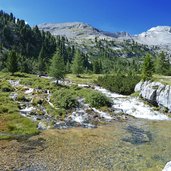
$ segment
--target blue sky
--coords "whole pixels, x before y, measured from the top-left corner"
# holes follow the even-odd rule
[[[79,21],[88,23],[98,28],[108,31],[126,31],[130,33],[135,34],[145,31],[150,28],[154,26],[161,25],[167,25],[171,26],[171,0],[0,0],[0,9],[1,9],[7,12],[11,12],[18,18],[25,19],[30,25],[34,25],[47,22],[70,22]]]

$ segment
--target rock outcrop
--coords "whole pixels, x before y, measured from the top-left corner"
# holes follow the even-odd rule
[[[147,81],[143,82],[142,81],[138,83],[135,88],[135,92],[140,92],[140,96],[145,99],[149,101],[154,104],[156,104],[162,107],[165,107],[169,109],[170,112],[171,110],[171,86],[162,84],[163,83]]]
[[[168,162],[162,171],[171,171],[171,161],[169,162]]]

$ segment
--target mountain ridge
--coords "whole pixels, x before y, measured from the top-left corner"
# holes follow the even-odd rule
[[[65,36],[69,39],[70,39],[79,43],[87,39],[91,39],[92,40],[96,38],[101,39],[105,39],[111,41],[117,41],[132,40],[140,44],[151,46],[156,46],[162,50],[163,50],[167,51],[171,53],[171,26],[159,26],[153,27],[146,31],[139,34],[133,35],[132,35],[127,32],[110,32],[101,30],[94,27],[86,23],[80,22],[68,22],[64,23],[46,23],[38,25],[38,26],[41,30],[48,31],[53,35],[56,36],[58,35]]]
[[[89,24],[82,22],[66,22],[64,23],[43,23],[38,25],[38,27],[42,30],[51,32],[53,35],[58,36],[56,35],[61,35],[65,36],[66,35],[68,36],[67,32],[64,31],[76,32],[86,31],[87,31],[87,34],[90,33],[89,35],[102,36],[102,35],[104,36],[116,38],[126,35],[124,36],[132,36],[127,32],[123,32],[125,31],[119,32],[113,32],[113,33],[108,31],[104,31],[94,27]],[[69,36],[68,38],[72,38],[72,34],[71,37]],[[74,35],[77,36],[79,36],[79,32],[78,35]],[[83,33],[85,32],[81,32]],[[72,30],[73,29],[75,30]],[[76,30],[77,29],[79,30]],[[64,32],[61,32],[62,31]]]

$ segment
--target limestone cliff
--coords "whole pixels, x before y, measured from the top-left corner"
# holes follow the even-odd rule
[[[154,104],[156,104],[160,106],[165,107],[169,109],[170,112],[171,110],[171,86],[162,84],[158,82],[154,82],[148,81],[142,82],[142,81],[138,83],[135,88],[135,92],[140,92],[140,95],[145,99],[149,101]]]

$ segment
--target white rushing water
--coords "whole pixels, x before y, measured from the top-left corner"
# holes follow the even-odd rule
[[[100,115],[100,117],[106,119],[107,121],[111,121],[113,119],[108,113],[101,111],[98,110],[94,108],[92,108],[94,111]]]
[[[33,93],[34,89],[32,88],[30,88],[23,93],[28,94],[29,94]]]
[[[70,116],[72,119],[74,121],[81,124],[86,121],[88,121],[88,117],[87,113],[83,110],[80,109],[79,111],[73,112],[71,116]]]
[[[154,120],[169,120],[168,116],[165,115],[159,112],[154,110],[153,108],[146,104],[144,102],[137,98],[133,97],[120,95],[121,94],[112,93],[109,91],[103,88],[96,86],[95,85],[95,90],[96,90],[102,93],[113,100],[113,107],[116,111],[119,110],[123,111],[123,113],[134,116],[134,117],[139,118]]]

